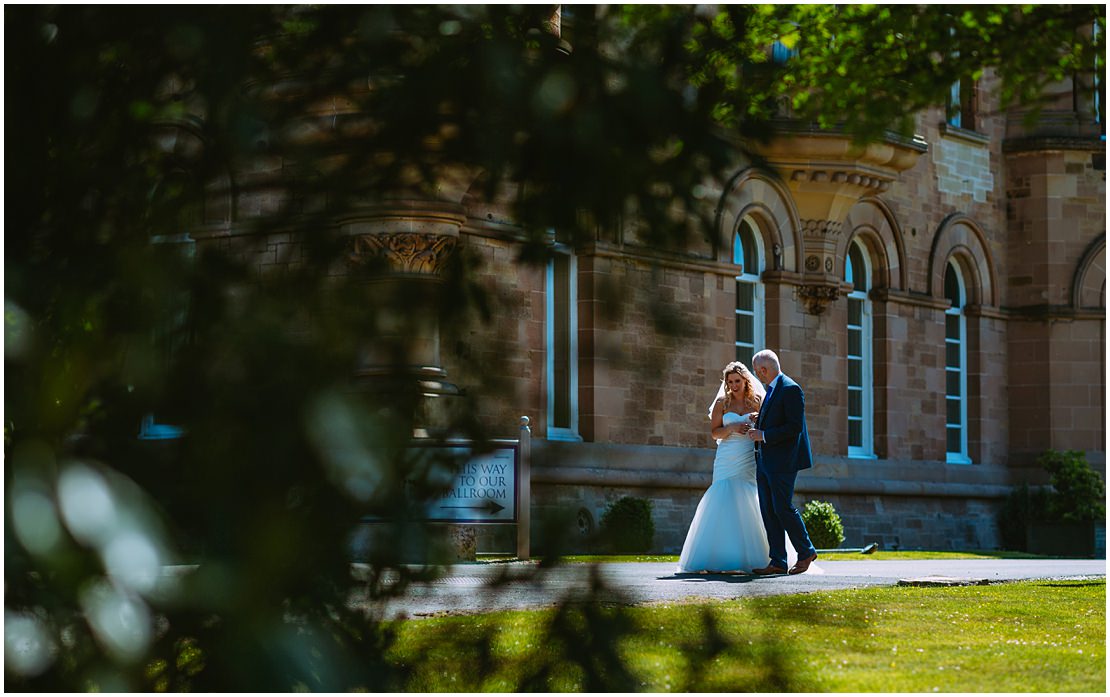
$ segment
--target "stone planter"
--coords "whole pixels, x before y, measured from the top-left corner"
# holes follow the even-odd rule
[[[1031,522],[1026,529],[1027,551],[1034,554],[1064,557],[1093,558],[1096,552],[1096,523],[1053,523]]]

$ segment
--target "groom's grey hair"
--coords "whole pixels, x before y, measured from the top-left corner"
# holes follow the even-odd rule
[[[768,349],[757,352],[753,357],[752,360],[753,367],[757,365],[767,365],[773,367],[776,372],[781,371],[779,359],[776,353]]]

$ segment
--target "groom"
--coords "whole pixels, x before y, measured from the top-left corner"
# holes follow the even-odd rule
[[[800,514],[792,502],[797,472],[812,467],[810,448],[805,418],[804,395],[799,385],[781,371],[778,356],[771,350],[762,350],[752,358],[753,373],[766,386],[767,391],[756,425],[748,434],[756,444],[758,494],[762,516],[769,542],[770,563],[767,567],[753,570],[757,574],[787,574],[787,558],[784,533],[788,535],[799,557],[789,574],[804,573],[817,557]]]

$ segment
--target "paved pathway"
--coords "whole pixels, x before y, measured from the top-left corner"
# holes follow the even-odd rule
[[[388,617],[424,617],[447,614],[548,607],[562,601],[584,599],[595,583],[595,599],[605,602],[628,604],[683,601],[698,598],[726,599],[895,585],[904,580],[934,577],[965,583],[1041,579],[1105,578],[1106,560],[1007,560],[829,561],[821,560],[803,575],[767,577],[686,574],[675,575],[675,563],[639,563],[571,564],[544,570],[531,563],[483,564],[462,564],[446,568],[445,575],[432,582],[412,584],[401,597],[387,601],[382,608]]]

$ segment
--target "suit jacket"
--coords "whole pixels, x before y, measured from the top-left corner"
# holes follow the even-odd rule
[[[779,381],[766,403],[762,406],[756,427],[764,432],[764,439],[759,448],[760,464],[765,470],[775,473],[792,473],[812,467],[812,458],[805,417],[804,393],[799,385],[785,374],[780,374]]]

